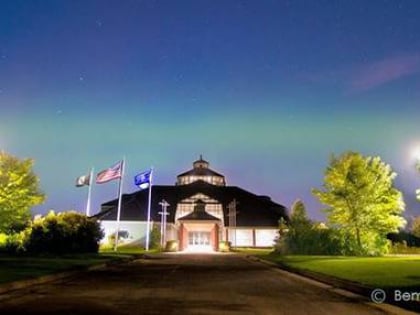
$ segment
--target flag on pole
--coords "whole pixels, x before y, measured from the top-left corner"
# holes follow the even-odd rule
[[[124,161],[120,161],[115,164],[109,168],[102,171],[97,174],[96,179],[96,183],[99,184],[105,183],[115,179],[121,178],[123,162]]]
[[[150,231],[151,223],[150,225],[151,213],[151,198],[152,180],[153,166],[150,170],[137,174],[134,179],[134,183],[141,189],[149,188],[148,201],[147,217],[146,236],[146,242],[145,247],[146,251],[149,251],[150,235]]]
[[[122,201],[123,180],[123,179],[125,167],[125,158],[124,156],[121,162],[120,160],[118,172],[119,172],[119,178],[118,201],[117,216],[117,224],[115,234],[115,240],[114,249],[116,252],[118,248],[119,232],[120,217],[121,213]]]
[[[152,174],[152,170],[150,170],[137,174],[134,178],[134,184],[140,188],[140,189],[144,189],[149,187],[151,180]]]
[[[82,187],[87,185],[88,187],[90,184],[90,174],[86,175],[83,175],[77,178],[76,181],[76,187]]]
[[[76,187],[79,187],[88,186],[88,195],[86,207],[86,215],[89,216],[90,216],[90,212],[91,196],[91,192],[92,188],[91,181],[93,177],[93,170],[94,172],[93,166],[92,168],[88,175],[84,175],[80,176],[76,179]]]

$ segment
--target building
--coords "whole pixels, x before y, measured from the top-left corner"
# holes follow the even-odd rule
[[[272,246],[278,234],[278,222],[281,217],[287,218],[285,207],[273,201],[267,196],[259,196],[235,186],[227,186],[225,177],[209,168],[209,163],[200,156],[200,160],[194,161],[192,169],[177,176],[176,185],[153,185],[151,195],[151,217],[152,225],[156,225],[163,232],[165,241],[174,240],[178,242],[179,250],[218,250],[220,241],[229,241],[234,247],[265,247]],[[122,242],[133,242],[144,244],[146,236],[148,196],[149,190],[145,189],[140,191],[123,195],[119,231],[119,235]],[[115,234],[116,228],[117,208],[118,200],[113,200],[103,204],[99,217],[105,233],[104,242]],[[167,209],[166,224],[161,225],[163,209]]]

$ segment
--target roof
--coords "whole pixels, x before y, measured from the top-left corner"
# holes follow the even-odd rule
[[[197,194],[201,193],[211,198],[216,200],[222,204],[225,225],[229,222],[228,217],[228,206],[234,199],[238,202],[237,209],[237,226],[278,226],[278,221],[282,217],[288,220],[285,207],[273,201],[265,196],[259,196],[235,186],[216,186],[200,180],[190,184],[173,186],[159,185],[152,186],[151,217],[152,221],[160,221],[160,215],[161,207],[158,203],[164,198],[170,205],[168,209],[169,214],[167,220],[168,223],[174,223],[176,206],[181,201]],[[131,194],[123,194],[122,199],[121,221],[146,221],[147,213],[148,188]],[[116,199],[102,204],[101,211],[95,216],[103,220],[116,220],[118,199]]]
[[[193,175],[194,176],[213,176],[224,177],[224,176],[208,168],[194,168],[190,170],[185,172],[178,175],[178,177],[189,176]]]
[[[190,170],[180,174],[176,177],[191,176],[189,175],[198,176],[213,176],[224,177],[223,175],[216,172],[209,168],[209,162],[203,159],[201,154],[199,159],[193,162],[193,168]]]

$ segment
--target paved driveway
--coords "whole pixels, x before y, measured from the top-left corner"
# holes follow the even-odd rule
[[[260,263],[250,261],[239,255],[227,254],[200,255],[196,254],[166,254],[151,259],[141,260],[103,270],[92,271],[71,279],[52,284],[42,285],[0,296],[0,314],[110,314],[265,314],[296,314],[300,315],[331,314],[385,314],[385,313],[353,299],[342,297],[325,289],[287,275]]]

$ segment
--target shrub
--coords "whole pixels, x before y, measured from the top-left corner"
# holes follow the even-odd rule
[[[337,230],[329,228],[320,228],[316,225],[305,227],[305,230],[304,230],[291,227],[287,233],[277,240],[275,247],[275,251],[285,255],[290,254],[313,255],[341,255],[350,254],[346,248],[345,244],[346,242],[341,233]]]
[[[7,245],[8,239],[8,235],[4,233],[0,233],[0,253],[8,252],[7,251]]]
[[[51,210],[45,217],[39,217],[34,219],[31,226],[27,231],[27,238],[25,244],[26,250],[30,253],[49,253],[53,254],[80,253],[97,252],[99,247],[99,242],[103,236],[99,223],[95,220],[75,211],[69,211],[56,214]]]
[[[227,241],[220,241],[219,244],[219,251],[222,252],[229,252],[231,249],[231,242]]]
[[[115,246],[115,242],[116,238],[115,237],[115,233],[111,233],[108,237],[108,241],[107,245],[111,247],[112,248],[116,247]]]
[[[170,240],[166,242],[165,251],[168,252],[175,252],[179,250],[179,244],[177,240]]]
[[[157,225],[154,225],[151,231],[150,230],[149,245],[149,249],[160,249],[161,247],[161,235],[160,230]]]
[[[123,230],[119,230],[118,233],[118,246],[120,246],[127,242],[127,239],[129,235],[128,231]],[[107,245],[110,247],[114,248],[115,246],[115,241],[116,239],[115,235],[116,233],[114,232],[108,235],[108,240]]]
[[[292,206],[289,223],[282,219],[279,223],[279,237],[276,241],[275,249],[278,253],[285,254],[320,255],[342,255],[346,253],[348,248],[346,244],[352,239],[346,239],[342,233],[336,229],[328,228],[323,224],[319,223],[315,223],[310,220],[307,215],[304,203],[300,200],[296,200]]]
[[[400,243],[395,243],[391,245],[390,252],[392,254],[420,254],[420,247],[411,247],[406,244],[408,243],[404,241]]]
[[[25,252],[25,242],[27,238],[27,233],[26,231],[22,231],[19,233],[15,233],[7,235],[8,234],[0,233],[0,252],[11,254],[20,254]]]
[[[7,240],[7,238],[8,238],[6,234],[2,233],[0,233],[0,248],[4,248],[6,244]]]

